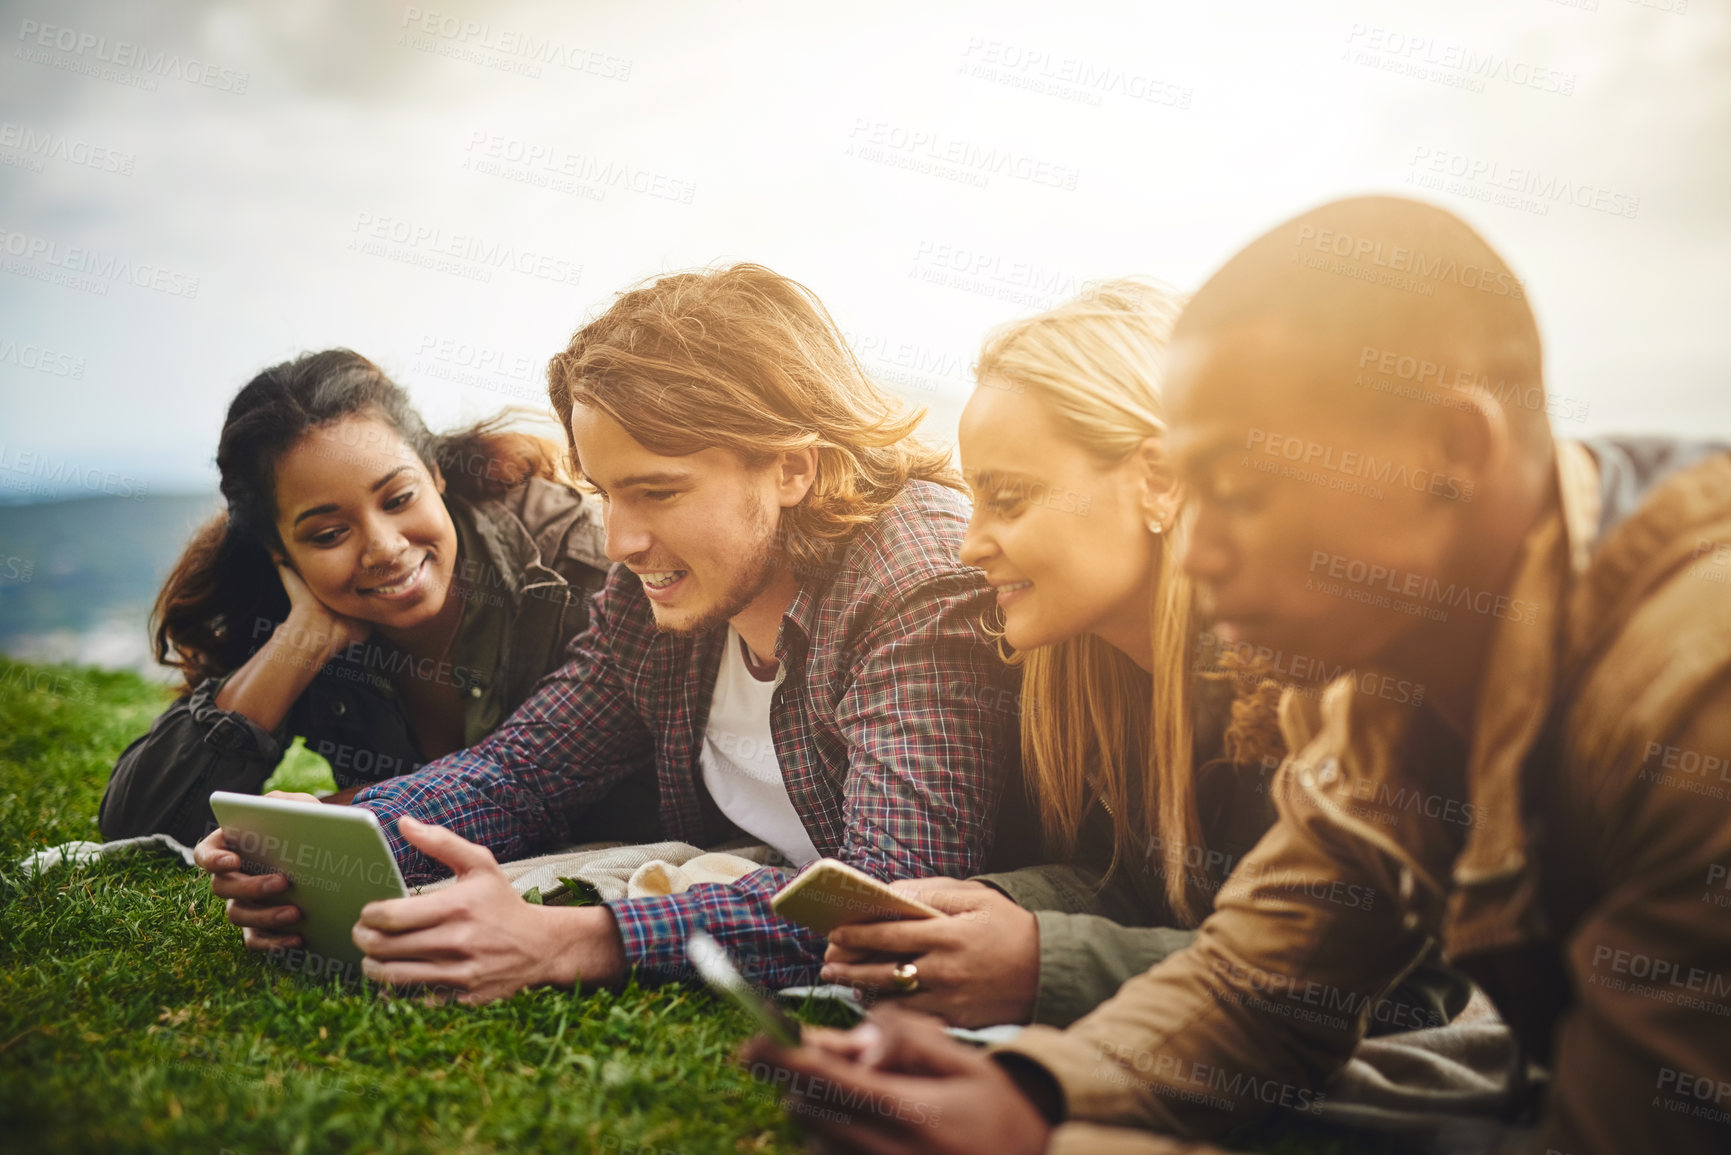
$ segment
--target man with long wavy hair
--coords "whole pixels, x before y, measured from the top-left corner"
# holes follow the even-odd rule
[[[971,874],[985,864],[1001,782],[1016,761],[1013,670],[1000,661],[985,621],[994,595],[981,574],[957,561],[969,512],[947,454],[911,436],[922,414],[905,412],[866,377],[821,303],[799,283],[747,263],[717,271],[673,275],[624,293],[551,361],[548,384],[578,471],[602,496],[611,573],[564,665],[487,740],[354,798],[378,816],[411,885],[454,870],[459,883],[438,893],[371,905],[354,931],[374,980],[443,985],[478,1003],[527,987],[686,974],[685,945],[693,929],[708,930],[766,986],[815,980],[824,939],[774,917],[767,900],[793,872],[765,866],[730,884],[701,884],[681,894],[577,908],[523,904],[495,863],[558,847],[622,785],[655,783],[660,837],[708,846],[743,832],[771,846],[796,869],[830,855],[881,878]],[[234,873],[217,879],[252,947],[292,945],[263,881]]]

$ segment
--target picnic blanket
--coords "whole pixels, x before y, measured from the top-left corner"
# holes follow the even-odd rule
[[[1328,1124],[1350,1131],[1371,1132],[1400,1140],[1401,1149],[1446,1155],[1498,1151],[1519,1134],[1506,1121],[1523,1090],[1515,1076],[1522,1057],[1510,1031],[1483,992],[1475,989],[1470,1003],[1454,1021],[1440,1027],[1369,1038],[1361,1042],[1346,1066],[1330,1080],[1318,1117]]]
[[[677,894],[699,883],[729,883],[765,865],[782,860],[766,845],[737,840],[708,851],[687,843],[670,841],[646,844],[598,843],[569,848],[540,856],[499,864],[519,894],[536,889],[544,900],[557,894],[564,886],[563,878],[571,878],[592,886],[603,901]],[[446,878],[419,888],[423,894],[451,885],[456,879]]]
[[[1526,1150],[1533,1130],[1507,1122],[1519,1088],[1511,1076],[1521,1057],[1510,1032],[1484,994],[1477,990],[1461,1015],[1445,1026],[1364,1039],[1347,1064],[1329,1080],[1319,1109],[1307,1118],[1306,1132],[1321,1145],[1337,1141],[1349,1151],[1366,1144],[1418,1155],[1493,1155]],[[1223,1148],[1173,1137],[1163,1144],[1136,1148],[1138,1155],[1151,1155],[1156,1150],[1193,1155],[1232,1155]]]
[[[707,851],[687,843],[669,841],[649,844],[595,843],[572,847],[541,856],[502,863],[501,868],[520,894],[535,889],[544,900],[565,887],[564,878],[576,879],[593,887],[602,901],[676,894],[700,883],[729,883],[766,864],[782,861],[773,849],[738,838]],[[99,843],[75,840],[42,850],[20,859],[19,866],[27,874],[35,874],[64,863],[85,864],[115,853],[162,848],[179,857],[186,866],[194,866],[192,849],[164,833]],[[456,880],[448,877],[417,889],[422,893],[441,889]]]
[[[155,834],[99,843],[84,841],[71,841],[30,854],[19,860],[19,867],[28,875],[33,875],[64,863],[84,864],[108,855],[133,849],[163,848],[176,855],[189,867],[194,865],[192,849],[167,834]]]

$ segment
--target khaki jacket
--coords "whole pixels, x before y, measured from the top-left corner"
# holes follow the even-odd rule
[[[1559,446],[1557,508],[1533,528],[1502,596],[1474,590],[1428,591],[1421,612],[1492,613],[1498,620],[1469,741],[1429,711],[1381,699],[1346,677],[1331,685],[1318,710],[1300,698],[1283,703],[1282,726],[1293,751],[1275,779],[1279,821],[1223,887],[1195,945],[1126,984],[1117,996],[1065,1032],[1034,1026],[999,1052],[1007,1063],[1030,1060],[1049,1071],[1063,1094],[1065,1117],[1050,1151],[1100,1150],[1101,1126],[1215,1137],[1274,1108],[1309,1113],[1362,1034],[1369,1008],[1417,963],[1433,940],[1489,993],[1529,1058],[1510,1078],[1510,1118],[1532,1105],[1547,1076],[1537,1147],[1565,1153],[1731,1150],[1731,586],[1731,454],[1635,440]],[[1171,1150],[1166,1140],[1117,1134],[1112,1150]],[[1390,898],[1367,908],[1341,900],[1344,887],[1372,888]]]

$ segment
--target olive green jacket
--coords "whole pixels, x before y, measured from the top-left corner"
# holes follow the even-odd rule
[[[1165,870],[1186,869],[1211,898],[1277,819],[1277,812],[1270,789],[1277,760],[1269,758],[1266,765],[1236,763],[1224,755],[1224,737],[1233,694],[1227,675],[1198,675],[1195,715],[1198,807],[1206,848],[1166,854],[1155,839],[1137,847],[1112,869],[1113,828],[1109,815],[1097,803],[1083,821],[1074,862],[1044,864],[976,877],[1036,914],[1040,970],[1032,1023],[1066,1027],[1114,996],[1125,981],[1143,973],[1195,941],[1196,930],[1178,926],[1165,897]],[[1432,955],[1371,1011],[1370,1034],[1382,1034],[1442,1025],[1465,1007],[1471,984]],[[1370,887],[1347,887],[1335,899],[1368,909],[1380,898]]]

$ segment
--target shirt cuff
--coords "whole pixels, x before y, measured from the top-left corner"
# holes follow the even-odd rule
[[[1087,998],[1080,988],[1084,985],[1075,962],[1075,945],[1069,934],[1068,916],[1059,911],[1035,910],[1038,939],[1038,967],[1035,1002],[1029,1022],[1063,1028],[1090,1011],[1094,1006],[1080,1006]]]
[[[1066,1028],[1112,998],[1129,979],[1141,974],[1195,942],[1196,931],[1164,927],[1126,927],[1098,915],[1066,913],[1057,909],[1034,911],[1039,938],[1039,967],[1036,999],[1031,1022]]]
[[[670,895],[620,900],[606,904],[613,915],[619,931],[628,967],[635,969],[640,976],[658,981],[672,981],[691,978],[695,973],[686,957],[686,944],[698,924],[687,903],[680,901],[682,896]]]
[[[1136,1085],[1141,1081],[1106,1054],[1097,1042],[1083,1040],[1073,1033],[1035,1024],[1026,1028],[1014,1039],[991,1049],[993,1054],[1013,1055],[1038,1065],[1053,1079],[1063,1100],[1063,1119],[1133,1125],[1146,1117],[1145,1108],[1139,1101]]]
[[[216,705],[216,697],[229,678],[225,677],[205,680],[188,699],[189,713],[202,732],[202,741],[226,756],[264,759],[274,765],[282,755],[282,740],[242,713],[223,709]]]

